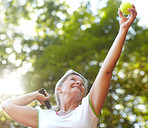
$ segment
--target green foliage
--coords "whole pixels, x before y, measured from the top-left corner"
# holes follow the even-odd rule
[[[71,15],[67,13],[68,6],[64,3],[62,3],[58,0],[44,0],[43,4],[29,0],[21,4],[17,1],[3,1],[1,4],[6,8],[4,21],[7,25],[7,29],[0,33],[0,69],[2,75],[4,69],[8,69],[12,71],[23,66],[23,62],[31,62],[33,65],[33,69],[29,71],[24,76],[25,81],[24,86],[26,92],[34,91],[43,87],[50,93],[54,94],[54,88],[56,83],[68,69],[73,69],[84,75],[89,80],[89,90],[100,68],[102,63],[118,32],[119,27],[117,10],[121,2],[117,0],[108,0],[106,7],[99,9],[97,15],[93,15],[89,8],[90,4],[83,5]],[[147,127],[146,119],[148,121],[148,92],[148,50],[148,30],[136,24],[140,21],[137,19],[130,29],[128,33],[121,57],[113,73],[111,85],[107,99],[101,112],[100,120],[97,127],[117,128],[119,127],[128,128],[134,128],[135,126],[142,127]],[[23,18],[28,20],[32,19],[32,15],[36,15],[36,25],[35,27],[36,35],[32,37],[26,36],[23,33],[12,30],[11,35],[7,33],[9,32],[12,24],[15,28],[19,24],[19,20]],[[0,114],[0,127],[10,127],[10,123],[16,127],[22,128],[25,126],[18,124],[8,117],[1,111]],[[21,64],[17,66],[8,60],[9,54],[15,53],[17,59],[22,60]],[[20,39],[22,49],[20,53],[17,52],[13,46],[16,39]],[[52,95],[51,104],[56,105]],[[11,53],[6,52],[6,48],[12,49]],[[32,106],[39,105],[33,102]]]

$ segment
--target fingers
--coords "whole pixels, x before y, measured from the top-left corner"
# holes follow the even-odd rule
[[[50,100],[51,95],[48,95],[46,98],[46,100]]]
[[[128,11],[129,11],[133,14],[137,15],[137,13],[136,9],[134,5],[133,4],[131,9],[128,9]]]
[[[133,4],[133,8],[127,10],[130,11],[130,14],[129,18],[132,22],[133,19],[134,21],[137,15],[137,12],[134,5]]]
[[[132,8],[136,9],[134,4],[132,4]]]
[[[133,17],[136,17],[137,16],[137,12],[134,4],[132,4],[132,8],[130,9],[128,9],[128,10]],[[121,12],[120,8],[118,8],[119,16],[120,18],[124,17],[122,12]]]
[[[48,94],[46,90],[44,90],[46,96],[48,96]]]
[[[46,90],[44,90],[46,96],[45,99],[48,100],[50,99],[50,95],[48,94]]]
[[[121,19],[123,16],[123,15],[120,9],[121,8],[118,8],[119,16]]]
[[[137,12],[135,7],[134,4],[132,4],[132,8],[127,10],[132,13],[130,14],[135,17],[137,16]]]
[[[49,100],[50,99],[50,95],[48,94],[46,90],[44,90],[46,97],[45,96],[46,100]]]

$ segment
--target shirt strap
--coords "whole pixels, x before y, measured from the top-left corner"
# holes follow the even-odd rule
[[[38,119],[38,121],[37,128],[39,128],[39,109],[37,109]]]
[[[91,103],[90,98],[88,95],[89,100],[89,104],[95,116],[99,119],[99,117],[96,113]]]

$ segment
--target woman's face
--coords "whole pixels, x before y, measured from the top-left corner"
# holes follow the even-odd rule
[[[83,80],[80,76],[76,75],[69,75],[65,81],[63,82],[62,86],[58,88],[60,92],[61,93],[62,93],[69,96],[74,96],[81,99],[84,97],[85,92],[85,88],[83,82]]]

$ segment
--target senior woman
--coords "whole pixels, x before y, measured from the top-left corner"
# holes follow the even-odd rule
[[[122,49],[128,30],[130,26],[134,21],[136,17],[137,13],[135,9],[134,4],[132,9],[129,9],[130,15],[128,18],[124,17],[119,8],[119,12],[120,22],[120,27],[119,32],[112,46],[109,51],[99,72],[89,92],[86,96],[87,90],[87,80],[83,76],[76,72],[72,70],[68,70],[66,73],[58,82],[55,89],[56,98],[58,102],[57,103],[59,106],[59,110],[55,111],[51,109],[47,110],[40,109],[38,110],[32,107],[26,106],[35,100],[38,100],[42,104],[45,100],[49,99],[49,95],[48,98],[41,94],[37,91],[20,96],[13,98],[9,99],[4,103],[2,107],[5,112],[11,117],[15,120],[24,125],[35,128],[39,127],[40,128],[96,128],[99,115],[108,93],[109,88],[113,70],[118,60],[121,53]]]

